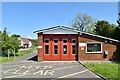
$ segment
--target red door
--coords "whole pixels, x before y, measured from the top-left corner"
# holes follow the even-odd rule
[[[62,34],[55,35],[57,34],[51,35],[47,35],[49,34],[42,36],[44,37],[43,44],[43,60],[54,60],[52,61],[57,60],[59,61],[60,60],[66,61],[64,60],[77,60],[77,46],[78,48],[77,43],[77,35],[71,34],[72,35]]]
[[[58,35],[52,35],[52,44],[51,48],[52,50],[52,54],[51,52],[52,56],[51,55],[52,59],[53,60],[60,60],[60,52],[61,54],[60,49],[60,36]]]
[[[61,35],[61,60],[69,60],[69,54],[70,56],[69,51],[69,35]]]
[[[70,53],[69,51],[70,55],[70,60],[77,60],[78,53],[77,55],[78,48],[76,47],[78,47],[77,44],[77,35],[70,35]]]
[[[52,43],[50,35],[44,35],[43,38],[44,36],[43,45],[43,60],[51,60],[51,48],[52,50],[51,45],[51,41]]]

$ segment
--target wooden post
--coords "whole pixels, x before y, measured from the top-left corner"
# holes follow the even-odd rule
[[[13,51],[14,53],[14,58],[16,58],[15,47]]]
[[[10,57],[10,53],[8,49],[8,61]]]

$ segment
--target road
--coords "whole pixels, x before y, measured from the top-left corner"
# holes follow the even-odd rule
[[[7,78],[26,78],[23,80],[26,80],[28,78],[42,78],[40,79],[45,78],[55,80],[60,79],[64,79],[66,80],[67,78],[72,79],[74,78],[75,80],[78,79],[87,78],[102,80],[101,78],[92,72],[88,69],[86,68],[78,62],[76,61],[70,62],[66,61],[62,62],[57,62],[53,61],[47,62],[40,62],[34,61],[31,59],[30,58],[34,57],[34,59],[37,54],[37,52],[35,52],[30,54],[29,54],[25,56],[11,62],[3,64],[2,67],[2,77],[7,79],[2,79],[4,80],[8,80]],[[11,79],[9,80],[14,80],[15,79]]]

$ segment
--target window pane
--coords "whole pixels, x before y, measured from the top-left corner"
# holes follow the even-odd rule
[[[47,45],[45,45],[45,54],[49,54],[49,46]]]
[[[87,52],[101,52],[101,43],[88,43],[87,46]]]
[[[58,54],[58,45],[54,45],[54,54]]]
[[[72,39],[72,43],[76,43],[76,39]]]
[[[101,44],[97,44],[97,51],[101,51]]]
[[[72,45],[72,54],[76,54],[76,45]]]
[[[63,39],[63,43],[67,43],[67,39]]]
[[[46,38],[45,43],[49,43],[49,40],[47,39]]]
[[[58,43],[58,39],[54,39],[54,43]]]
[[[63,48],[63,54],[67,54],[67,45],[64,45]]]

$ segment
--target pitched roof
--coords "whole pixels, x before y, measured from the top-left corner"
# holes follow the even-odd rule
[[[49,28],[36,31],[33,32],[37,34],[38,33],[45,32],[53,30],[61,29],[68,30],[72,31],[77,32],[83,33],[88,35],[97,37],[109,40],[117,42],[120,42],[119,40],[117,40],[110,38],[102,36],[89,33],[85,32],[72,28],[61,26],[55,26],[57,27],[53,27]]]
[[[49,28],[36,31],[34,33],[46,32],[51,30],[62,29],[68,30],[76,32],[79,32],[79,30],[67,27],[63,26],[55,26],[57,27],[53,27]]]
[[[27,38],[19,37],[19,41],[20,40],[25,44],[29,44],[29,40]]]

